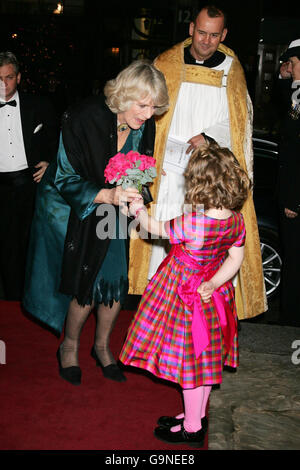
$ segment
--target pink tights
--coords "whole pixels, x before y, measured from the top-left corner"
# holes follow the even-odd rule
[[[184,418],[184,427],[187,432],[198,432],[201,428],[201,419],[205,417],[207,403],[211,390],[212,386],[201,386],[194,389],[189,389],[183,390],[184,409],[184,413],[176,416],[176,418]],[[176,426],[171,428],[171,432],[176,432],[180,430],[180,426]]]

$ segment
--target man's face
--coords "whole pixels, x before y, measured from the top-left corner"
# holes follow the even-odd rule
[[[292,74],[293,80],[300,80],[300,60],[295,56],[289,58],[288,63],[287,71]]]
[[[20,73],[16,74],[13,64],[8,64],[0,67],[0,98],[6,101],[10,100],[15,93],[17,89],[17,85],[20,83],[21,75]]]
[[[191,53],[195,59],[201,61],[209,59],[217,49],[220,43],[226,38],[227,30],[224,26],[224,18],[220,17],[210,18],[208,15],[206,10],[203,10],[198,16],[195,23],[191,23],[190,26],[189,32],[192,37]]]

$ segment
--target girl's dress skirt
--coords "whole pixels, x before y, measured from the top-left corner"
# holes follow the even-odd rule
[[[143,295],[137,312],[129,328],[126,340],[120,355],[120,359],[124,364],[141,368],[146,370],[158,377],[177,383],[184,389],[190,389],[205,385],[218,384],[222,382],[222,373],[224,364],[234,368],[238,367],[238,341],[236,332],[229,350],[225,350],[222,331],[218,314],[213,302],[205,303],[201,301],[202,309],[208,328],[209,344],[197,359],[195,355],[192,332],[192,322],[193,312],[181,299],[177,292],[178,287],[199,271],[194,270],[183,261],[175,256],[171,256],[168,263],[163,263],[151,280]],[[237,320],[233,286],[231,282],[226,282],[219,291],[229,304],[236,325]]]

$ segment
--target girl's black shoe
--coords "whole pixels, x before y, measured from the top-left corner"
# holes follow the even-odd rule
[[[126,378],[120,369],[117,364],[111,364],[107,366],[104,367],[98,357],[94,347],[92,347],[91,354],[92,358],[95,359],[97,367],[101,367],[104,377],[105,377],[112,380],[120,382],[123,382],[127,380]]]
[[[81,370],[79,366],[74,366],[63,368],[61,364],[60,349],[59,347],[56,354],[57,358],[59,367],[59,373],[62,378],[67,381],[73,385],[80,385],[81,383]]]
[[[202,429],[194,433],[190,433],[185,430],[182,423],[180,431],[176,432],[172,432],[169,428],[161,426],[156,428],[154,431],[154,434],[156,438],[162,441],[173,444],[186,444],[192,447],[199,448],[203,447],[204,443],[205,435],[205,431]]]
[[[183,424],[184,418],[178,418],[170,416],[163,416],[158,419],[157,424],[160,426],[166,427],[168,428],[175,427],[175,426]],[[205,417],[201,419],[201,423],[202,429],[206,432],[208,428],[208,420],[206,416]]]

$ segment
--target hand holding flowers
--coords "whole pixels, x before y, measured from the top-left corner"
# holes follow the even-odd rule
[[[122,186],[117,186],[111,189],[107,188],[102,188],[96,196],[93,203],[104,204],[110,204],[123,207],[125,206],[127,202],[130,202],[138,198],[142,198],[137,189],[133,188],[128,188],[125,190],[122,189]]]

